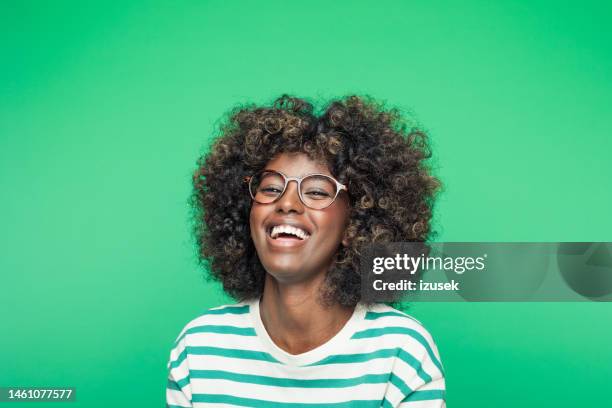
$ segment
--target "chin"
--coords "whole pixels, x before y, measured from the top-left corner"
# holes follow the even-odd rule
[[[275,280],[280,283],[288,284],[300,282],[308,280],[314,275],[311,273],[305,273],[303,269],[294,265],[288,267],[280,265],[276,265],[265,266],[267,273]]]
[[[281,265],[275,264],[273,265],[265,266],[267,273],[280,282],[289,281],[293,281],[300,273],[299,269],[294,266],[288,267]]]

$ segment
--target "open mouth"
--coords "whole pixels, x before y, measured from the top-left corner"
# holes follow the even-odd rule
[[[303,241],[308,239],[311,235],[306,231],[298,227],[286,225],[277,225],[268,229],[267,233],[272,239],[277,240],[277,239]]]

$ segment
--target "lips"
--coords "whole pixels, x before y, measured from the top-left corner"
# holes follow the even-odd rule
[[[310,234],[303,229],[298,227],[293,226],[284,224],[281,225],[278,225],[273,227],[269,230],[269,234],[272,239],[278,239],[278,237],[294,237],[301,240],[309,239]]]
[[[303,245],[310,238],[311,234],[310,230],[302,224],[294,221],[287,222],[278,220],[268,223],[265,228],[267,240],[271,246],[280,247],[294,247]]]
[[[264,226],[267,235],[270,235],[275,229],[275,232],[284,232],[291,233],[295,234],[297,228],[299,234],[303,236],[310,236],[312,233],[311,229],[302,223],[292,220],[274,219],[276,220],[271,220],[265,223]]]

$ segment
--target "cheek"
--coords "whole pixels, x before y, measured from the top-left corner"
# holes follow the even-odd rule
[[[339,241],[343,237],[347,223],[346,213],[340,212],[334,212],[326,215],[325,217],[321,217],[316,223],[320,226],[320,230],[324,235],[326,241]]]
[[[255,203],[251,206],[249,216],[250,225],[256,225],[261,222],[264,217],[265,219],[266,213],[266,208],[262,206]]]

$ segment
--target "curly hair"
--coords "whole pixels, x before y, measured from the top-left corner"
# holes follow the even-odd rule
[[[190,199],[193,219],[193,230],[198,250],[198,261],[213,278],[221,282],[225,291],[237,300],[251,299],[262,295],[266,273],[259,259],[251,237],[249,223],[251,200],[243,178],[259,171],[277,154],[303,152],[311,159],[326,163],[334,177],[347,186],[350,202],[350,218],[345,235],[350,245],[339,248],[334,265],[328,270],[321,296],[325,301],[351,307],[360,301],[360,254],[365,245],[372,243],[403,242],[424,242],[431,236],[430,223],[434,198],[440,184],[425,162],[431,156],[426,133],[417,127],[409,127],[396,109],[389,109],[369,98],[354,96],[332,101],[316,116],[312,105],[303,99],[283,95],[270,106],[249,106],[237,108],[230,112],[209,152],[199,157],[193,177],[193,192]]]

